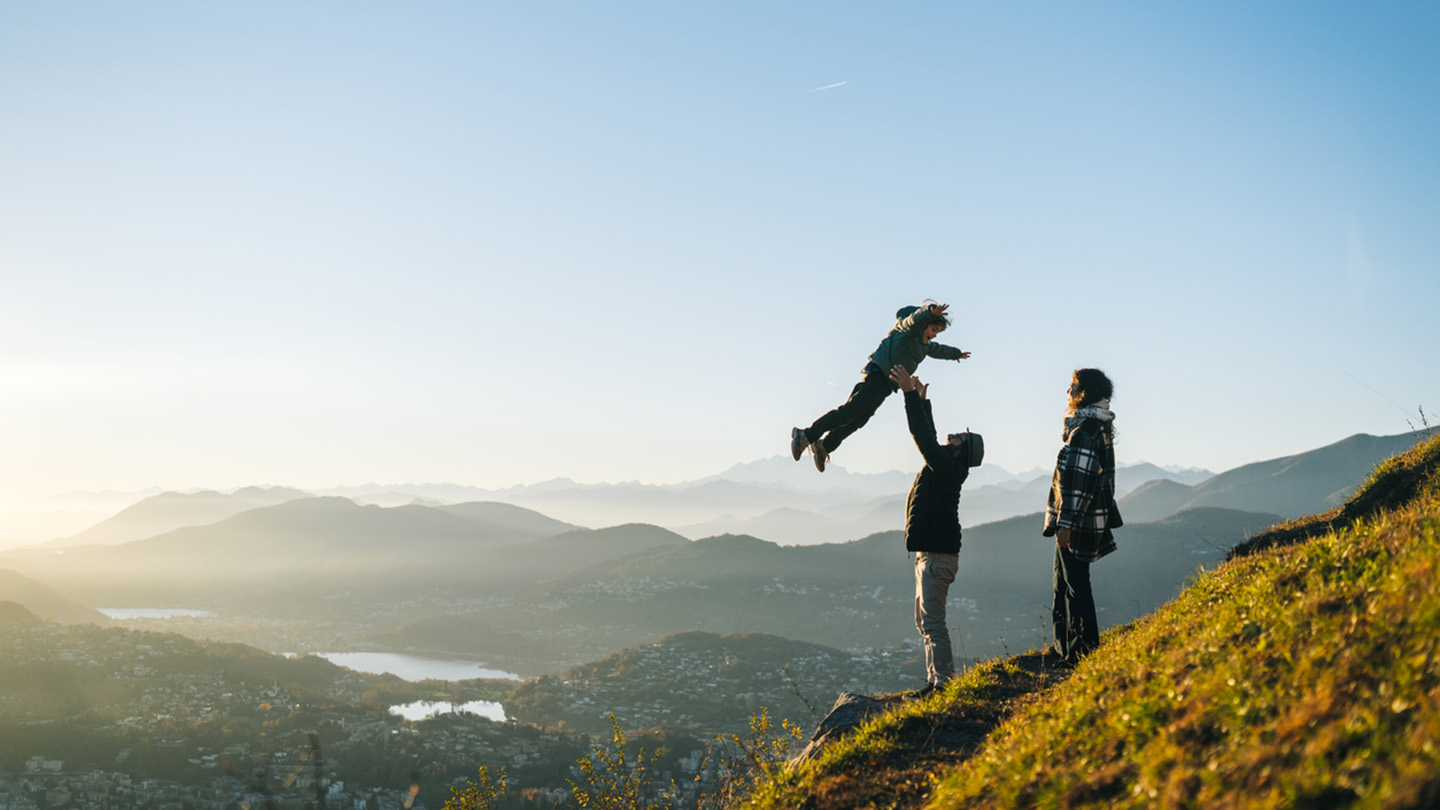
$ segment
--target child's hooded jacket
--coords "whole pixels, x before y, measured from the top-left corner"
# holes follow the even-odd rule
[[[875,365],[883,375],[888,375],[893,366],[900,365],[913,375],[922,360],[927,356],[952,360],[960,359],[962,350],[932,341],[927,344],[922,342],[925,329],[939,318],[928,307],[906,306],[896,312],[897,323],[869,357],[869,362]]]

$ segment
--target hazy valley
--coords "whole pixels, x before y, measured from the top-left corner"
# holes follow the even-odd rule
[[[484,492],[450,485],[360,488],[345,495],[276,488],[152,495],[67,538],[0,551],[0,602],[14,603],[7,643],[18,651],[0,701],[11,745],[0,753],[0,774],[24,771],[35,756],[56,761],[77,736],[91,741],[73,752],[94,769],[165,761],[169,748],[194,747],[166,777],[195,785],[227,773],[232,794],[261,759],[259,734],[279,698],[293,702],[270,753],[302,747],[317,727],[340,768],[325,778],[377,788],[410,778],[390,768],[349,766],[389,755],[414,759],[428,796],[482,762],[522,767],[535,788],[557,789],[585,734],[605,731],[610,713],[631,728],[670,728],[674,771],[697,768],[695,741],[740,728],[760,706],[807,725],[842,691],[895,692],[917,685],[912,575],[900,532],[907,474],[804,476],[787,457],[739,466],[711,479],[674,486],[549,484]],[[1094,569],[1099,615],[1106,626],[1129,622],[1167,603],[1199,569],[1223,562],[1230,548],[1282,520],[1325,510],[1343,501],[1379,461],[1415,443],[1407,435],[1357,436],[1296,456],[1258,462],[1214,475],[1138,464],[1121,470],[1122,550]],[[950,605],[957,658],[968,664],[1040,647],[1047,641],[1051,545],[1038,534],[1049,475],[1015,476],[981,467],[960,502],[965,542]],[[419,684],[348,672],[312,657],[291,662],[272,654],[369,650],[477,661],[527,680]],[[419,697],[492,700],[505,706],[508,723],[458,714],[416,725],[386,714],[386,706]],[[108,619],[100,608],[186,608],[202,615],[161,619]],[[155,661],[181,649],[188,670]],[[581,523],[605,515],[630,519],[613,525]]]

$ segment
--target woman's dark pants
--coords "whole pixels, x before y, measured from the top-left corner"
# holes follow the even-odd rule
[[[1074,660],[1098,646],[1098,628],[1090,578],[1090,563],[1077,557],[1057,544],[1054,562],[1052,618],[1057,651],[1067,660]]]

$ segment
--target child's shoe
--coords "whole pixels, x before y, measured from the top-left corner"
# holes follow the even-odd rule
[[[792,429],[792,437],[791,446],[792,456],[795,461],[798,461],[810,444],[806,438],[804,431],[798,427]]]

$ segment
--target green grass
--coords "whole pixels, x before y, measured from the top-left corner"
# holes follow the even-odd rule
[[[1352,501],[1354,522],[1300,542],[1257,549],[1201,576],[1177,599],[1106,640],[1068,679],[1038,675],[1012,689],[1000,688],[1013,663],[995,662],[970,673],[941,696],[876,719],[810,765],[790,769],[753,798],[759,808],[878,806],[950,808],[1073,807],[1430,807],[1440,801],[1440,524],[1440,439],[1433,439],[1381,466]],[[973,721],[979,730],[990,720],[995,730],[969,747],[926,748],[920,730]]]
[[[1050,668],[1039,654],[1029,654],[985,663],[952,680],[945,690],[922,700],[905,701],[901,696],[889,696],[896,708],[863,724],[838,744],[828,746],[815,761],[789,766],[751,796],[753,804],[760,807],[789,808],[804,804],[809,808],[837,807],[914,807],[932,790],[934,773],[949,763],[972,754],[1017,704],[1064,679],[1070,673]]]

